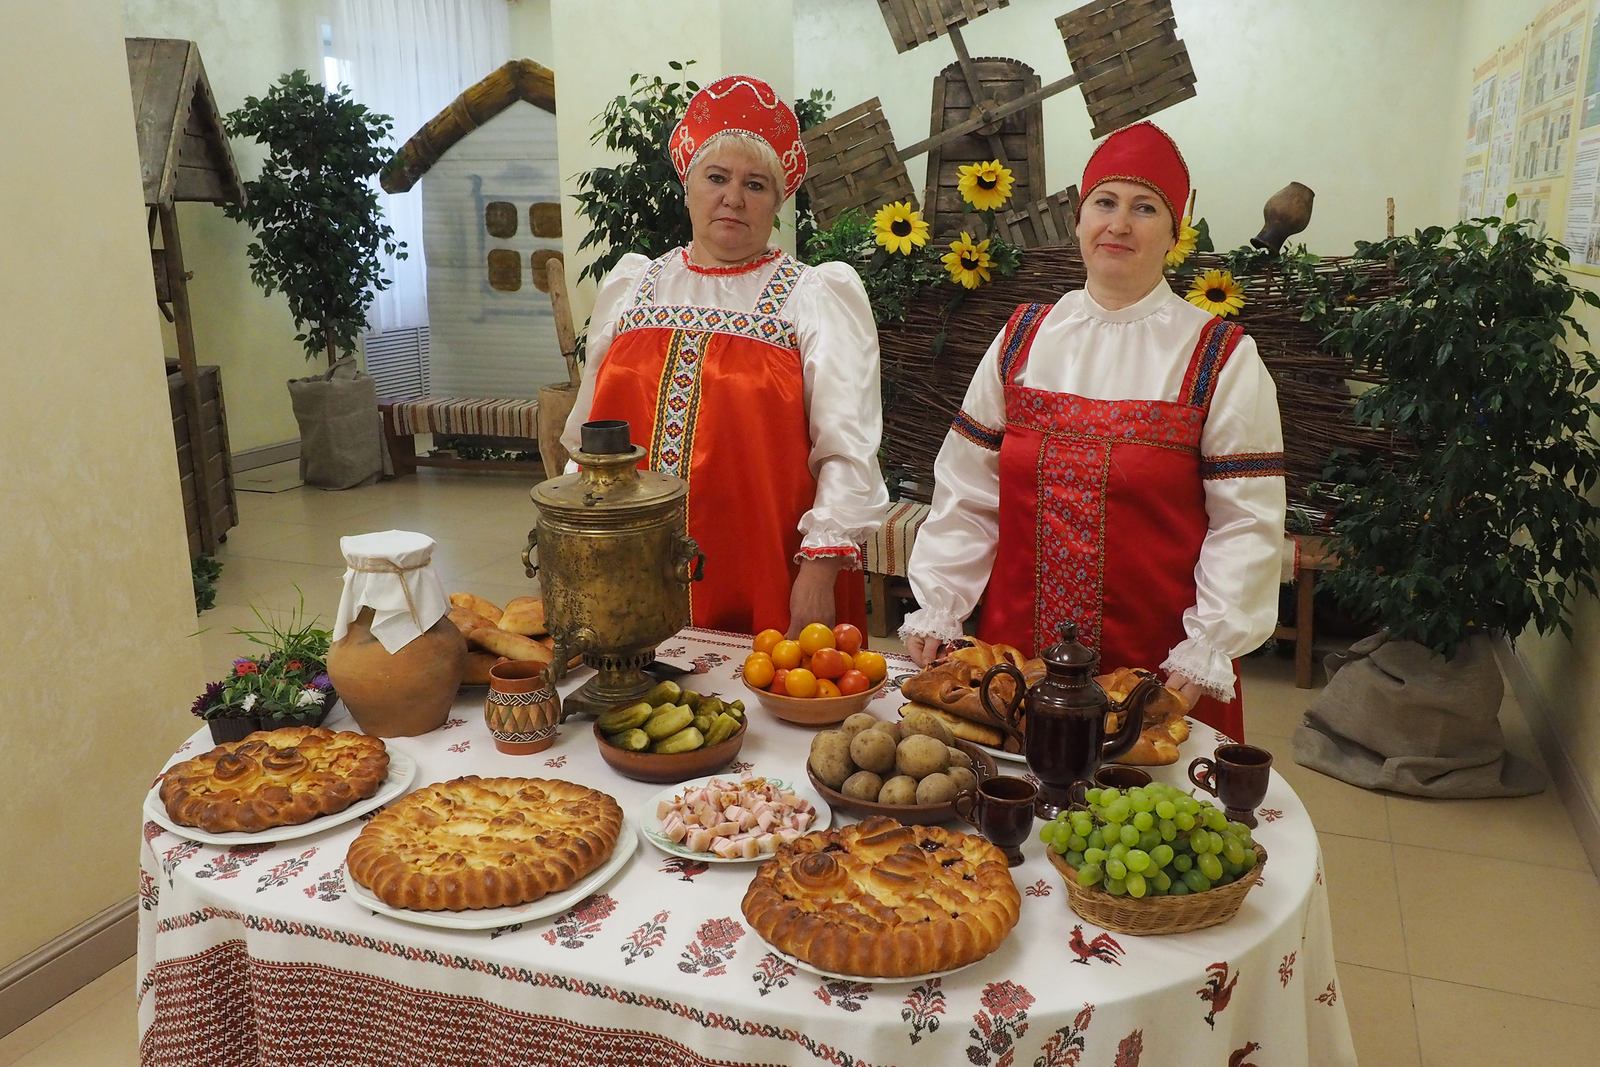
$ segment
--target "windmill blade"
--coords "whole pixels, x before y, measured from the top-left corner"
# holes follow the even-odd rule
[[[1078,8],[1056,20],[1092,121],[1092,134],[1097,138],[1196,95],[1194,73],[1185,44],[1178,38],[1170,0],[1105,0]]]
[[[869,211],[891,200],[916,200],[913,188],[878,98],[874,97],[845,111],[801,134],[808,159],[808,174],[804,183],[818,228],[828,227],[843,213],[853,207]]]
[[[1008,6],[1010,0],[878,0],[880,11],[898,52],[902,53],[950,32],[991,11]]]
[[[1025,249],[1076,245],[1075,224],[1080,192],[1075,184],[1066,189],[1041,200],[1025,204],[998,216],[996,220],[999,233],[1007,242]]]

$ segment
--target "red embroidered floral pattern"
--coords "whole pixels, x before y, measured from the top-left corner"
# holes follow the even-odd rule
[[[602,924],[616,909],[616,901],[607,893],[599,893],[591,896],[557,918],[552,929],[545,931],[542,936],[547,943],[570,949],[582,948],[599,932]]]
[[[1086,1003],[1071,1023],[1057,1029],[1045,1042],[1041,1049],[1041,1054],[1035,1061],[1034,1067],[1078,1067],[1086,1045],[1084,1033],[1092,1019],[1095,1007]]]
[[[671,912],[663,909],[630,934],[628,939],[620,946],[625,965],[629,965],[641,959],[647,959],[664,943],[666,934],[665,924]]]
[[[1142,1030],[1136,1029],[1129,1033],[1119,1044],[1113,1067],[1139,1067],[1143,1049]]]
[[[304,871],[309,866],[309,860],[317,854],[318,849],[314,846],[305,850],[298,855],[284,860],[275,865],[265,874],[258,879],[255,892],[260,893],[269,888],[283,886]]]
[[[976,1067],[1011,1067],[1014,1061],[1015,1047],[1028,1029],[1027,1010],[1036,999],[1023,987],[1009,980],[986,984],[980,1000],[983,1009],[973,1015],[974,1025],[968,1031],[973,1043],[967,1049],[968,1060]]]
[[[766,996],[775,990],[786,986],[790,978],[798,972],[796,967],[772,953],[768,952],[763,957],[752,976],[760,996]]]
[[[344,876],[344,866],[342,863],[322,874],[313,885],[304,887],[302,891],[309,898],[330,902],[336,901],[342,898],[346,891]]]
[[[916,986],[903,1002],[901,1013],[902,1020],[910,1024],[908,1040],[915,1045],[925,1036],[930,1036],[938,1030],[940,1023],[939,1016],[946,1012],[946,999],[941,978],[933,978]]]
[[[870,994],[872,988],[869,984],[840,979],[825,979],[814,992],[814,995],[826,1005],[835,1006],[849,1012],[859,1011],[863,1003]]]
[[[700,925],[696,938],[684,950],[677,968],[686,973],[712,977],[723,975],[736,951],[737,943],[745,933],[744,927],[730,917],[709,919]]]
[[[1294,971],[1294,966],[1297,956],[1297,952],[1290,952],[1283,957],[1278,969],[1281,987],[1286,987],[1292,978]]]

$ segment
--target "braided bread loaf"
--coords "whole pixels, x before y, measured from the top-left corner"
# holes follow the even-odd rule
[[[253,733],[242,740],[224,743],[201,755],[174,765],[162,776],[159,796],[169,816],[179,824],[213,832],[256,831],[278,826],[299,824],[341,810],[376,793],[388,772],[389,758],[383,740],[355,732],[337,732],[321,727],[290,727]]]
[[[759,869],[743,899],[742,911],[753,928],[770,944],[827,972],[868,977],[907,977],[964,966],[994,952],[1018,921],[1021,900],[1001,851],[983,838],[934,827],[907,827],[889,818],[873,817],[858,824],[807,836],[785,847]]]

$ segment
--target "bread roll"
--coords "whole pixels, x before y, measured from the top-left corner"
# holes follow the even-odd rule
[[[543,602],[539,597],[527,596],[516,598],[508,602],[497,624],[500,629],[513,633],[531,637],[539,637],[548,633]]]
[[[469,685],[488,685],[490,681],[489,671],[501,658],[493,653],[473,650],[469,650],[462,684]]]
[[[489,601],[472,593],[463,592],[449,594],[449,601],[453,607],[465,609],[476,613],[488,619],[491,625],[497,625],[502,614],[501,608]]]
[[[466,608],[452,607],[448,614],[449,619],[461,632],[464,636],[468,636],[475,629],[495,627],[495,623],[486,617]]]
[[[469,642],[484,650],[513,660],[537,662],[545,664],[551,663],[553,659],[552,651],[543,644],[531,638],[490,627],[474,630],[468,637]]]

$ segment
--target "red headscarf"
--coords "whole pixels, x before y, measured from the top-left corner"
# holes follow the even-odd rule
[[[771,148],[782,166],[785,198],[793,195],[805,177],[807,161],[795,113],[766,82],[749,75],[729,75],[703,88],[694,95],[682,120],[678,123],[669,139],[669,152],[680,179],[685,180],[700,154],[722,136],[744,136],[759,140]]]
[[[1180,151],[1169,135],[1151,122],[1143,121],[1116,130],[1098,145],[1088,160],[1080,187],[1080,203],[1087,201],[1095,188],[1106,181],[1128,181],[1146,186],[1160,197],[1171,214],[1174,236],[1178,235],[1183,211],[1188,199],[1190,187],[1189,173]]]

